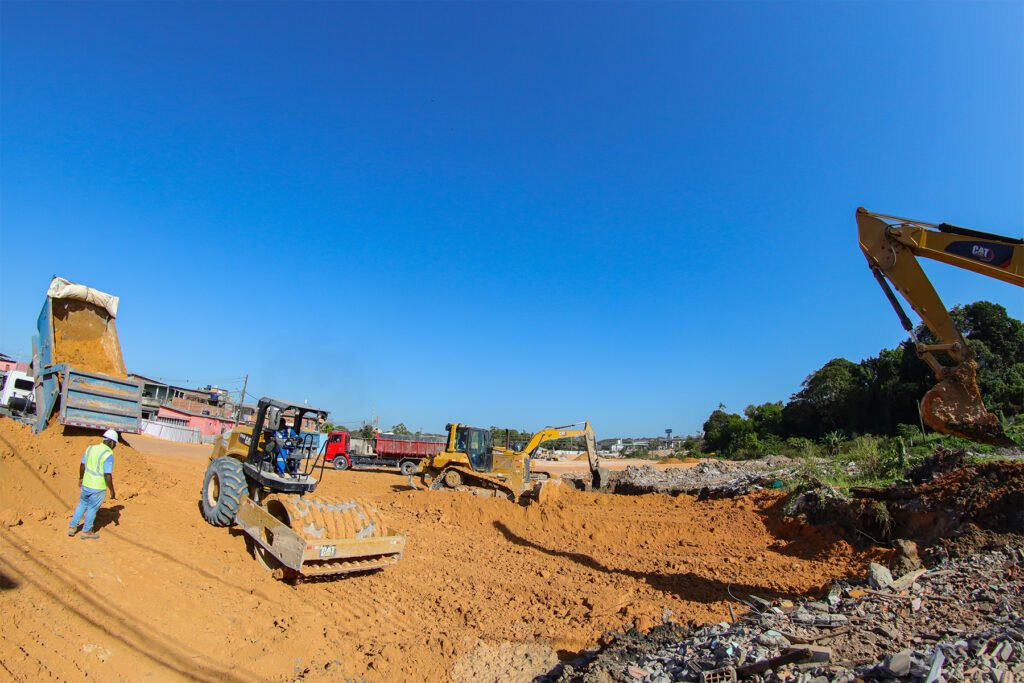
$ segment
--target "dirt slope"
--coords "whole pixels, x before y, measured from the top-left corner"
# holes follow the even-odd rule
[[[34,438],[20,426],[0,419],[0,506],[11,526],[0,526],[0,611],[10,619],[0,631],[0,666],[15,680],[143,679],[244,680],[405,680],[520,680],[593,643],[605,631],[635,623],[646,628],[660,621],[667,608],[680,620],[720,620],[728,617],[727,600],[731,594],[796,595],[818,589],[832,577],[860,573],[866,558],[823,529],[788,527],[776,519],[771,495],[707,502],[656,495],[633,497],[576,493],[525,508],[499,500],[407,490],[404,476],[370,472],[326,472],[321,492],[373,500],[392,524],[410,537],[405,561],[385,572],[293,587],[273,580],[247,554],[242,536],[204,524],[196,506],[207,450],[134,437],[135,450],[120,446],[115,476],[122,499],[104,504],[100,541],[69,539],[63,533],[76,494],[77,461],[90,439],[48,433]]]

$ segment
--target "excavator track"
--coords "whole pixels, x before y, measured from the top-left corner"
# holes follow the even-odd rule
[[[479,474],[467,469],[458,467],[450,467],[433,479],[429,486],[429,490],[441,490],[464,491],[479,495],[502,496],[515,503],[518,497],[511,487],[497,480]]]

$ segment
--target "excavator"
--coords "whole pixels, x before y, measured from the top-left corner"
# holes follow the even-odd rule
[[[860,246],[877,281],[915,345],[917,354],[931,369],[939,382],[922,397],[921,406],[922,420],[939,432],[997,446],[1014,445],[1003,430],[999,418],[985,407],[977,381],[978,366],[969,347],[921,266],[918,258],[928,258],[1019,286],[1024,286],[1024,240],[960,227],[946,223],[936,224],[869,212],[861,206],[856,212]],[[927,343],[915,336],[914,327],[893,291],[893,286],[919,316],[935,338]]]
[[[548,484],[542,477],[532,475],[530,468],[531,459],[543,443],[558,439],[583,437],[586,449],[590,476],[590,487],[595,490],[608,486],[608,471],[599,466],[594,433],[589,421],[558,427],[547,427],[535,433],[521,450],[506,447],[494,446],[491,430],[456,423],[445,425],[448,433],[445,449],[424,461],[421,473],[423,483],[430,490],[466,490],[483,495],[503,496],[514,502],[524,495],[539,495],[540,488]]]
[[[215,442],[201,489],[200,507],[204,518],[213,526],[238,526],[246,536],[249,547],[260,564],[277,578],[293,581],[381,569],[402,560],[406,537],[388,529],[376,508],[364,502],[312,496],[318,484],[314,471],[323,477],[323,454],[312,447],[312,435],[301,436],[300,430],[304,417],[326,418],[328,412],[266,397],[259,399],[254,425],[238,425]]]

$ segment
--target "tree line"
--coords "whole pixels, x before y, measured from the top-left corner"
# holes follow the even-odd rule
[[[894,349],[881,349],[878,355],[856,363],[844,358],[834,358],[805,378],[800,389],[787,400],[747,406],[742,414],[730,413],[722,405],[709,416],[703,426],[702,450],[732,457],[743,457],[786,452],[806,440],[828,443],[862,434],[893,436],[920,432],[918,401],[936,382],[931,370],[916,354],[913,342],[909,340]],[[978,381],[986,406],[1007,423],[1021,422],[1018,418],[1024,411],[1024,323],[1008,315],[1003,306],[985,301],[980,301],[952,309],[951,317],[967,341],[979,366]],[[914,332],[923,343],[933,339],[929,330],[920,324]]]

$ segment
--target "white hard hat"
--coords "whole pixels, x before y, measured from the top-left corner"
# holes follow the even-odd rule
[[[103,439],[112,441],[117,443],[119,439],[118,433],[112,429],[107,429],[103,434]]]

